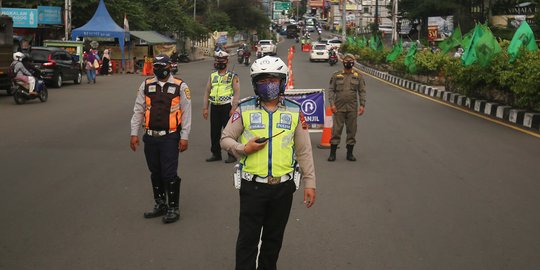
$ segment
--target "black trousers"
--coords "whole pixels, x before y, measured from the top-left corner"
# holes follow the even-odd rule
[[[222,131],[228,123],[230,117],[229,115],[232,105],[228,104],[220,105],[210,104],[210,108],[211,136],[211,152],[217,157],[221,157],[221,151],[220,140]]]
[[[169,195],[169,206],[174,207],[178,207],[178,196],[180,181],[180,179],[177,174],[179,153],[178,145],[180,138],[179,132],[174,132],[163,136],[157,137],[150,136],[145,134],[143,137],[144,147],[144,151],[148,167],[151,173],[151,178],[154,194],[154,198],[157,203],[165,203],[167,199],[166,190]]]
[[[240,215],[239,222],[240,226],[236,249],[236,270],[255,270],[259,240],[263,241],[260,250],[257,270],[275,270],[284,235],[285,228],[289,217],[294,193],[296,189],[294,182],[290,180],[280,184],[275,185],[271,185],[250,181],[242,180],[240,192]]]

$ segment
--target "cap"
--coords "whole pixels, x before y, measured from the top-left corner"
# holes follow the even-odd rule
[[[350,53],[346,53],[343,58],[343,60],[349,59],[355,61],[355,56]]]
[[[164,54],[160,54],[156,56],[155,56],[153,60],[153,63],[156,64],[170,64],[171,62],[170,57]]]

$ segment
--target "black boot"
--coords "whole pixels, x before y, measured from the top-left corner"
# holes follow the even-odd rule
[[[153,218],[161,216],[165,214],[167,209],[166,200],[166,195],[164,190],[163,183],[160,178],[161,177],[151,177],[154,199],[156,204],[152,210],[144,213],[144,218]]]
[[[347,145],[346,148],[347,148],[347,152],[346,159],[350,161],[356,161],[356,159],[353,154],[353,151],[354,145]]]
[[[220,156],[213,154],[212,155],[211,157],[206,159],[207,162],[211,162],[223,160],[221,159],[223,158],[219,155]]]
[[[224,163],[233,163],[237,161],[237,160],[233,155],[229,153],[228,155],[228,159],[224,161],[226,162]]]
[[[336,155],[337,145],[331,145],[330,152],[330,154],[328,158],[329,159],[327,160],[332,162],[336,160]]]
[[[163,223],[168,224],[166,223],[171,223],[176,222],[179,218],[180,217],[179,210],[179,200],[180,184],[181,180],[178,176],[176,178],[168,183],[168,198],[169,202],[167,211],[164,217],[163,218]]]

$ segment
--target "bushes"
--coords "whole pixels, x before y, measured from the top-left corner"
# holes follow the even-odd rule
[[[457,92],[464,95],[505,103],[514,106],[536,111],[540,111],[540,50],[535,52],[522,51],[517,61],[509,64],[509,57],[506,52],[509,44],[508,40],[500,42],[503,51],[485,68],[477,64],[466,67],[462,65],[461,60],[439,53],[433,53],[429,50],[418,51],[415,56],[415,60],[418,75],[437,76],[445,79],[445,86],[447,90]],[[357,56],[358,61],[369,66],[388,67],[389,71],[403,77],[409,76],[404,62],[405,52],[394,61],[385,66],[387,54],[391,51],[376,52],[368,48],[359,48],[345,44],[341,51],[352,53]]]

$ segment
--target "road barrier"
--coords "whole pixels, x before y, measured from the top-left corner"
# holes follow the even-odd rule
[[[330,141],[332,133],[333,124],[332,113],[330,106],[326,106],[326,112],[324,120],[324,126],[321,138],[321,142],[320,143],[317,147],[321,149],[326,149],[330,148]]]

